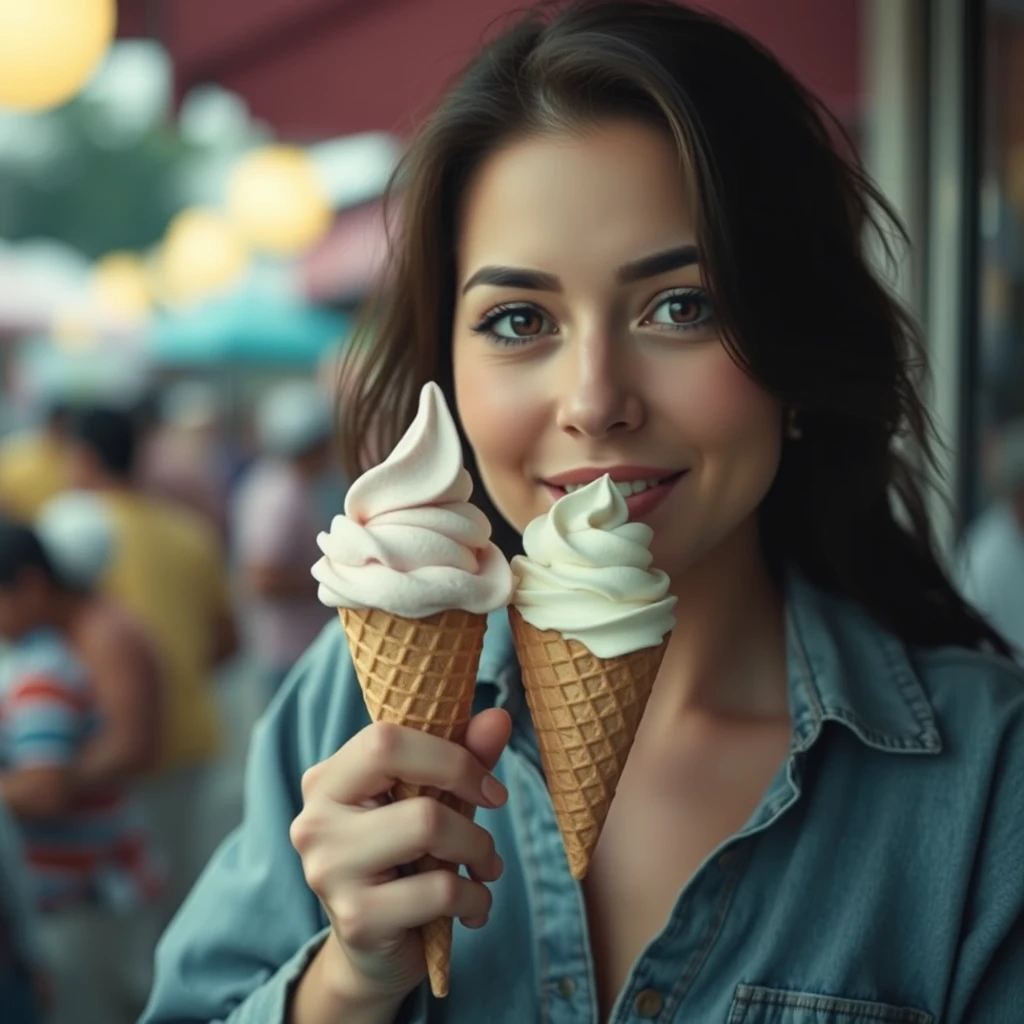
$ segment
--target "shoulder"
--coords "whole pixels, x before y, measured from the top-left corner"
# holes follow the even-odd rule
[[[976,724],[991,729],[1004,725],[1009,728],[1021,726],[1024,713],[1024,668],[999,655],[957,647],[943,647],[925,650],[916,649],[909,652],[919,679],[932,706],[948,728],[958,731]]]
[[[1024,669],[997,655],[951,647],[912,653],[918,677],[935,716],[948,764],[955,767],[960,792],[989,806],[987,834],[994,839],[1011,834],[1024,835],[1024,801],[1019,797],[1024,788]]]
[[[295,759],[301,767],[307,767],[324,760],[370,722],[345,636],[339,621],[335,618],[324,629],[293,668],[257,728],[266,733],[277,734],[277,744],[295,746]]]

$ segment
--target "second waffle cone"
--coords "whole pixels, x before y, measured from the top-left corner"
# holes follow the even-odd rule
[[[567,639],[555,631],[537,629],[525,621],[515,607],[510,607],[509,614],[527,702],[532,718],[548,787],[573,877],[581,881],[586,874],[661,663],[668,642],[613,658],[598,658],[578,641]]]

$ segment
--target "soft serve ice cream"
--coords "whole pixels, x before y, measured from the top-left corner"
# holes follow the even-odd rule
[[[668,596],[669,580],[665,573],[651,568],[652,558],[649,548],[654,533],[648,525],[630,521],[625,499],[607,475],[562,497],[545,515],[528,524],[523,536],[525,555],[514,558],[511,565],[518,582],[513,603],[524,620],[536,629],[556,631],[566,638],[580,642],[599,658],[615,657],[648,647],[657,647],[674,626],[672,611],[676,599]]]
[[[429,382],[422,390],[416,418],[389,457],[354,481],[346,496],[344,514],[334,517],[329,533],[321,533],[317,540],[323,556],[313,567],[321,602],[335,608],[375,608],[408,618],[422,618],[453,608],[482,615],[507,605],[514,584],[507,560],[490,539],[492,527],[484,514],[469,501],[473,483],[463,464],[459,434],[438,385]]]
[[[439,388],[430,382],[422,390],[416,418],[388,458],[354,482],[346,497],[344,515],[335,516],[329,531],[317,537],[322,556],[312,569],[321,602],[338,609],[368,713],[375,722],[388,721],[462,744],[472,710],[477,671],[488,613],[507,605],[514,582],[509,563],[491,540],[490,524],[484,514],[469,502],[473,484],[463,465],[459,434]],[[452,920],[444,917],[421,928],[431,989],[439,997],[448,993],[452,942]],[[429,795],[468,815],[472,811],[447,792],[400,782],[391,789],[395,800]],[[419,871],[459,868],[424,856],[415,865]]]
[[[586,874],[660,667],[674,623],[668,576],[651,567],[651,528],[629,520],[625,499],[606,475],[558,500],[546,515],[530,523],[524,534],[525,555],[512,560],[517,587],[509,614],[524,689],[553,806],[572,875],[581,880]]]

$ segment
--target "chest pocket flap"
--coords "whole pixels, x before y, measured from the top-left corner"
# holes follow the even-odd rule
[[[914,1008],[883,1003],[741,984],[737,987],[727,1024],[934,1024],[934,1018],[930,1013]]]

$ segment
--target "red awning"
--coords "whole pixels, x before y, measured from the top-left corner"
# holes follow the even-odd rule
[[[354,302],[362,298],[381,275],[386,265],[388,253],[387,236],[382,202],[373,202],[342,212],[337,218],[330,232],[302,258],[299,275],[302,290],[309,299],[316,302]]]
[[[174,61],[179,97],[198,84],[217,82],[245,97],[255,116],[270,123],[284,137],[301,142],[363,131],[384,130],[407,136],[450,81],[502,22],[527,6],[520,0],[215,0],[120,0],[123,35],[153,33],[166,45]],[[699,5],[720,14],[760,39],[842,118],[854,119],[860,100],[860,0],[705,0]]]

